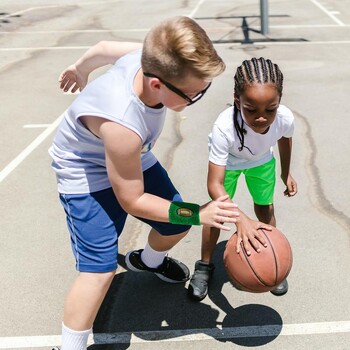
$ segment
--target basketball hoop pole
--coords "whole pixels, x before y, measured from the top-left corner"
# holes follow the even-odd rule
[[[260,9],[261,27],[261,34],[265,35],[268,34],[269,30],[268,29],[268,0],[260,0]]]

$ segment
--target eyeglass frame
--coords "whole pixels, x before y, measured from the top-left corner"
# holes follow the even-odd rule
[[[143,76],[151,78],[156,78],[168,88],[168,89],[187,101],[187,105],[191,105],[193,104],[202,98],[211,85],[211,81],[207,86],[207,87],[194,96],[194,98],[191,98],[179,89],[170,83],[155,75],[153,73],[143,72]]]

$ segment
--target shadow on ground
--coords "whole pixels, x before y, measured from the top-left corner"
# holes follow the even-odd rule
[[[103,303],[94,324],[95,345],[90,346],[89,350],[105,349],[110,350],[120,350],[129,348],[132,333],[139,338],[150,341],[165,339],[170,340],[177,336],[192,334],[207,334],[221,342],[230,342],[244,346],[253,347],[264,345],[274,340],[282,330],[282,320],[279,314],[273,309],[264,305],[252,304],[233,307],[222,293],[222,286],[229,282],[222,263],[222,255],[226,242],[220,242],[217,247],[214,258],[216,268],[208,297],[215,304],[215,308],[203,302],[199,303],[189,300],[186,294],[188,290],[184,284],[179,285],[166,284],[151,274],[145,273],[125,272],[117,274]],[[267,336],[254,330],[273,326],[273,332],[266,332]],[[217,321],[219,313],[220,308],[226,315],[222,322]],[[124,267],[124,256],[119,255],[119,264]],[[100,344],[105,341],[111,344]]]

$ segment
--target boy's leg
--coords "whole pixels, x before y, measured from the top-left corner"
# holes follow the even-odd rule
[[[64,308],[64,318],[62,326],[62,343],[61,350],[85,350],[87,347],[87,342],[89,334],[91,333],[94,320],[115,275],[115,270],[107,273],[80,273],[74,282],[66,297]]]
[[[149,234],[148,239],[148,244],[156,251],[168,251],[172,248],[186,236],[188,232],[188,230],[182,233],[171,235],[163,235],[161,234],[156,230],[152,228]]]
[[[122,230],[126,219],[126,214],[117,201],[112,189],[108,189],[94,193],[77,195],[60,195],[61,202],[66,212],[68,226],[71,237],[72,249],[76,259],[76,267],[79,273],[66,297],[64,311],[64,318],[62,326],[62,350],[85,350],[87,346],[87,340],[97,313],[113,279],[117,267],[118,237]]]
[[[167,256],[168,251],[172,248],[188,233],[190,226],[186,225],[176,225],[168,223],[154,221],[142,218],[138,218],[142,221],[148,224],[152,227],[148,238],[148,242],[145,248],[129,252],[126,256],[126,263],[129,269],[138,272],[148,271],[154,273],[163,280],[170,283],[180,283],[189,280],[189,271],[186,265],[174,259]],[[165,169],[158,162],[144,172],[144,188],[145,192],[150,193],[171,201],[182,201],[182,198],[172,183]]]
[[[64,309],[64,325],[77,331],[83,331],[91,328],[103,300],[115,275],[115,270],[107,273],[87,273],[81,272],[75,280],[66,297]]]

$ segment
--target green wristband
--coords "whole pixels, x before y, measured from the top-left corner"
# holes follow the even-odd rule
[[[168,213],[169,213],[169,222],[173,224],[194,225],[200,225],[200,218],[199,213],[200,207],[198,204],[183,202],[172,201],[170,205]]]

